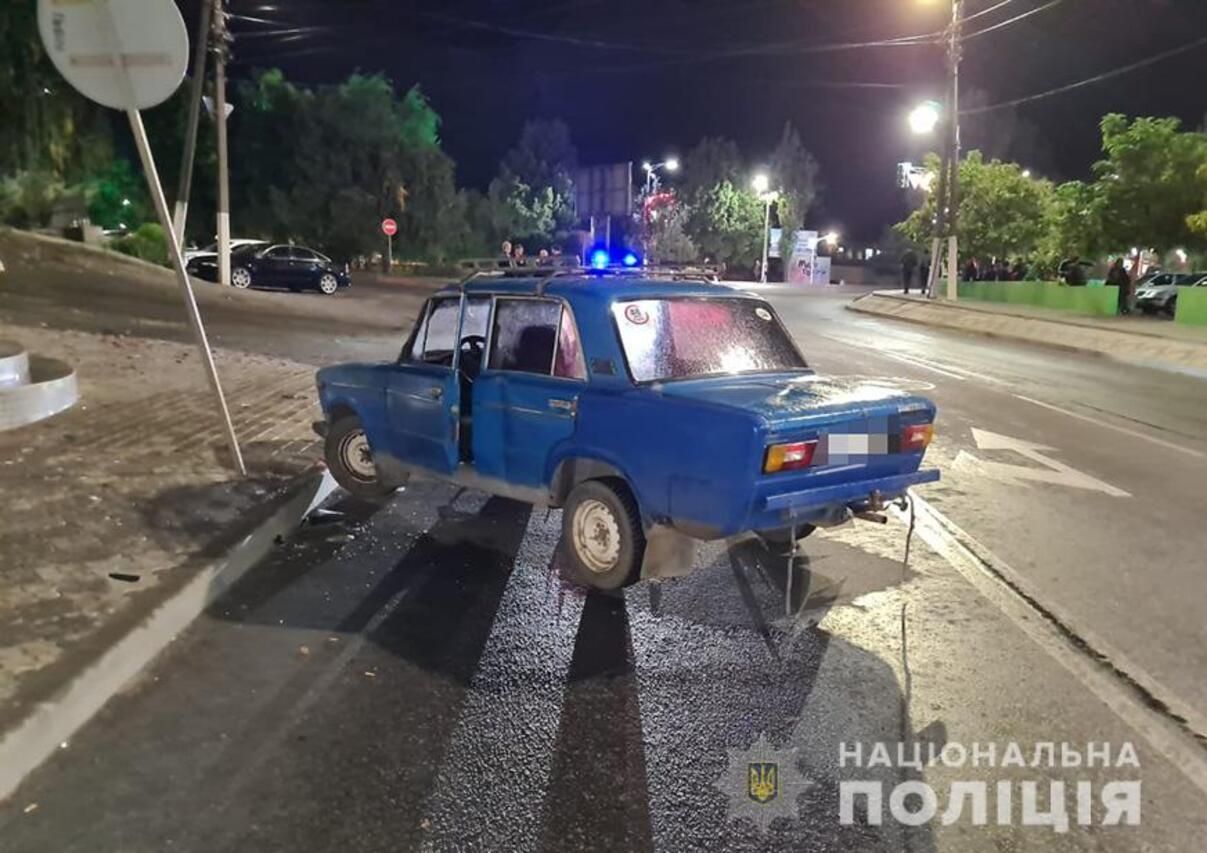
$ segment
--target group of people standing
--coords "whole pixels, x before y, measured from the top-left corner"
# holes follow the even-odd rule
[[[541,248],[534,261],[527,256],[523,244],[504,240],[501,245],[500,254],[500,266],[507,267],[522,267],[527,266],[534,262],[538,266],[550,264],[562,255],[562,248],[556,245],[551,249]]]
[[[977,281],[1022,281],[1028,278],[1028,269],[1021,257],[1010,264],[1005,258],[994,258],[983,265],[977,257],[970,257],[961,268],[961,279],[966,282]],[[903,292],[909,294],[916,272],[920,290],[925,291],[929,276],[930,260],[928,255],[921,255],[911,248],[902,253],[901,268]],[[1106,285],[1118,287],[1118,308],[1120,314],[1131,314],[1133,282],[1121,256],[1111,262],[1106,278]],[[1086,262],[1075,256],[1060,264],[1060,278],[1067,286],[1083,286],[1087,284]]]

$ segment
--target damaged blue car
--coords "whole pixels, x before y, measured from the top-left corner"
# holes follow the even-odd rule
[[[919,469],[933,434],[935,407],[929,400],[874,382],[825,378],[814,373],[768,302],[754,294],[711,282],[620,271],[478,276],[437,293],[428,301],[395,361],[330,365],[316,374],[327,465],[342,486],[361,497],[383,497],[413,477],[432,477],[507,497],[561,510],[566,567],[581,584],[612,590],[644,578],[681,574],[690,568],[694,542],[754,532],[770,544],[787,548],[820,526],[832,526],[880,511],[914,485],[938,480],[939,471]]]

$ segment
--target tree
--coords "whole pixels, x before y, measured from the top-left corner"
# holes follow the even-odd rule
[[[55,179],[72,183],[107,165],[113,154],[112,128],[106,111],[78,94],[60,76],[45,52],[38,32],[35,2],[9,2],[0,16],[0,89],[6,101],[4,117],[0,124],[0,175],[28,171],[47,170]]]
[[[647,199],[642,212],[642,233],[648,261],[659,262],[685,263],[697,260],[699,252],[697,248],[687,233],[688,208],[681,203],[674,192],[660,192]]]
[[[535,120],[525,124],[518,142],[505,156],[500,166],[500,175],[491,183],[487,197],[491,208],[490,220],[497,236],[544,240],[552,239],[558,231],[574,225],[574,196],[573,175],[577,162],[577,154],[565,124],[559,120]]]
[[[803,227],[806,216],[818,193],[817,178],[818,166],[811,154],[805,149],[795,128],[791,123],[786,123],[779,142],[772,154],[769,163],[772,185],[779,189],[779,195],[775,205],[777,219],[782,230],[781,245],[781,256],[787,258],[795,241],[795,232]]]
[[[1123,115],[1111,114],[1104,117],[1101,124],[1104,159],[1095,164],[1104,241],[1110,247],[1140,246],[1154,248],[1162,253],[1189,244],[1203,245],[1204,235],[1191,227],[1191,218],[1202,209],[1207,177],[1200,172],[1207,159],[1207,135],[1182,131],[1177,118],[1138,118],[1131,122]]]
[[[1035,251],[1044,232],[1045,218],[1051,198],[1052,188],[1050,183],[1024,176],[1022,168],[1016,164],[993,161],[985,163],[979,151],[971,151],[960,163],[959,172],[960,186],[958,234],[961,251],[970,256],[1003,258],[1018,255],[1028,255]],[[932,194],[927,196],[925,203],[898,227],[902,234],[917,243],[924,244],[930,236],[936,201]],[[938,170],[938,159],[932,155],[926,159],[926,167]]]
[[[1055,273],[1063,259],[1074,256],[1091,257],[1103,250],[1102,239],[1101,206],[1097,185],[1072,180],[1056,186],[1051,194],[1044,219],[1042,236],[1037,247],[1037,265],[1046,273]]]
[[[115,229],[123,226],[133,231],[146,221],[151,207],[144,178],[131,165],[128,160],[120,159],[114,161],[105,171],[85,183],[85,197],[87,202],[89,218],[92,223],[106,229]]]
[[[750,190],[736,188],[728,179],[723,181],[704,193],[692,208],[687,220],[687,234],[702,254],[716,262],[738,267],[749,267],[761,254],[764,224],[764,207],[762,201]]]
[[[1203,209],[1196,213],[1189,214],[1187,218],[1187,225],[1191,232],[1196,235],[1200,244],[1207,243],[1207,193],[1205,191],[1201,205]],[[1207,188],[1207,162],[1198,168],[1197,179],[1201,187]]]
[[[733,140],[717,137],[705,137],[684,157],[682,178],[680,182],[680,195],[689,206],[694,206],[724,181],[734,186],[742,186],[749,181],[743,179],[743,164],[739,148]]]

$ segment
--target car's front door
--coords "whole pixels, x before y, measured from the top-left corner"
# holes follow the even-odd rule
[[[502,479],[513,485],[536,487],[546,485],[549,454],[574,432],[579,395],[585,386],[586,372],[572,313],[559,301],[550,299],[498,297],[496,301],[487,364],[473,385],[473,457],[475,469],[482,475]]]
[[[400,357],[399,363],[390,373],[387,385],[388,440],[389,452],[405,466],[416,466],[441,474],[451,474],[458,465],[458,414],[459,392],[456,368],[457,355],[456,342],[460,311],[460,297],[436,298],[429,303],[413,338]]]
[[[282,245],[269,248],[260,259],[255,283],[273,287],[286,287],[292,283],[292,248]]]

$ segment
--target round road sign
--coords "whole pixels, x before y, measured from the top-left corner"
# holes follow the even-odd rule
[[[146,109],[164,102],[178,89],[187,68],[189,47],[187,31],[179,9],[173,0],[38,0],[38,17],[40,34],[48,54],[61,75],[75,88],[91,100],[115,109]]]
[[[397,233],[398,227],[395,220],[388,218],[381,223],[381,229],[384,234],[391,237]]]

